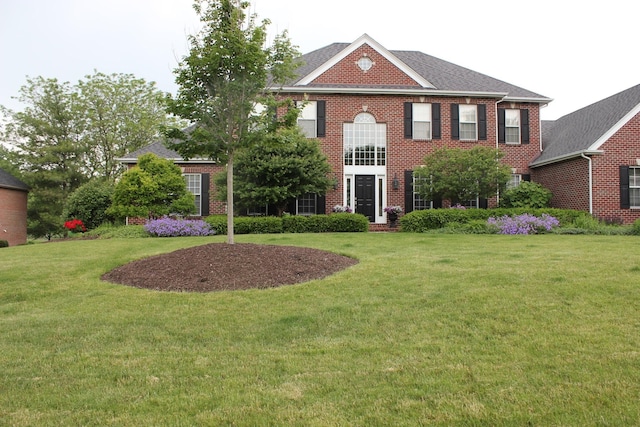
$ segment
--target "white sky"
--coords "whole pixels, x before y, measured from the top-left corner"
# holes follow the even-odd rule
[[[640,46],[638,34],[640,3],[634,0],[610,0],[603,2],[564,0],[535,0],[531,1],[503,0],[321,0],[253,0],[251,8],[261,18],[271,19],[270,31],[274,34],[288,29],[290,38],[303,54],[335,42],[352,42],[365,32],[389,50],[417,50],[508,82],[554,99],[542,112],[542,119],[554,119],[640,83]],[[173,70],[188,50],[187,35],[196,32],[198,21],[190,0],[0,0],[0,104],[18,111],[23,107],[12,98],[26,82],[26,76],[52,78],[73,83],[96,70],[103,73],[128,73],[157,83],[159,90],[176,93]]]

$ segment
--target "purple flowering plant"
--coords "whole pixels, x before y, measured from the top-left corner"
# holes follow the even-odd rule
[[[165,217],[159,219],[148,221],[144,227],[147,232],[153,236],[158,237],[198,236],[209,236],[215,234],[215,230],[208,223],[203,220],[173,219],[172,218]]]
[[[547,214],[542,214],[540,218],[530,214],[524,214],[513,217],[506,215],[499,218],[489,218],[487,222],[490,225],[498,226],[499,234],[509,234],[513,235],[518,234],[535,234],[547,231],[550,231],[555,227],[559,226],[559,221],[554,217]]]
[[[398,206],[388,206],[384,208],[384,212],[394,214],[398,214],[403,212],[403,211],[402,207]]]

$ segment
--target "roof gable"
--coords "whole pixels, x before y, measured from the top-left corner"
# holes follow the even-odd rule
[[[286,92],[320,92],[397,93],[413,95],[459,96],[484,97],[503,99],[507,101],[545,103],[551,102],[552,99],[528,90],[420,52],[388,50],[382,46],[366,34],[351,43],[334,43],[306,54],[301,57],[303,64],[297,70],[297,77],[282,89]],[[383,78],[379,81],[369,77],[358,82],[348,80],[349,74],[353,75],[353,70],[360,71],[355,63],[364,52],[378,57],[380,61],[385,61],[403,75],[405,80]],[[329,78],[330,69],[339,67],[343,61],[342,69],[349,72],[335,73],[335,77]],[[375,67],[369,72],[374,75]]]
[[[564,116],[555,121],[543,121],[542,131],[543,153],[530,165],[535,167],[590,153],[598,153],[604,143],[608,140],[636,115],[640,113],[640,84]]]
[[[315,82],[324,83],[343,84],[344,82],[339,80],[333,81],[321,78],[343,62],[347,62],[349,67],[357,67],[356,61],[363,56],[372,58],[374,64],[368,76],[366,72],[360,74],[363,81],[372,80],[370,77],[376,74],[377,70],[382,69],[380,62],[384,61],[397,69],[398,73],[405,77],[401,78],[396,77],[396,81],[390,80],[385,83],[389,85],[406,86],[418,86],[424,88],[435,88],[431,83],[392,53],[366,34],[362,34],[357,40],[338,51],[297,81],[294,85],[309,85]],[[339,71],[335,74],[344,78],[344,73]],[[389,68],[385,66],[385,71]],[[407,83],[409,79],[412,83]]]

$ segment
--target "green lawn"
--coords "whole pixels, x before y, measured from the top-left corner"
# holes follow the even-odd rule
[[[361,234],[236,235],[237,242],[297,245],[326,249],[359,258],[360,264],[326,279],[273,289],[201,294],[162,293],[100,282],[99,275],[116,266],[142,257],[211,242],[223,242],[225,237],[90,240],[39,244],[0,249],[0,425],[15,426],[143,426],[233,425],[238,426],[456,426],[640,426],[640,239],[630,236],[497,235]]]

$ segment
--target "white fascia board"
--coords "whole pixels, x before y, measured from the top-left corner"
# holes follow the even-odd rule
[[[547,104],[553,101],[553,98],[543,98],[545,97],[539,98],[538,98],[516,97],[505,96],[504,100],[502,101],[509,102],[523,102],[534,103]]]
[[[423,87],[435,89],[435,86],[421,76],[381,45],[365,33],[346,48],[299,81],[296,85],[307,85],[346,57],[364,44],[368,45],[373,49],[384,57]]]
[[[582,150],[551,158],[539,163],[535,162],[530,163],[528,167],[534,168],[543,166],[574,158],[580,157],[584,154],[585,155],[597,155],[605,153],[601,150]]]
[[[602,145],[607,141],[635,116],[640,113],[640,103],[632,109],[613,126],[608,130],[589,147],[588,150],[599,150]]]
[[[211,160],[199,158],[195,159],[191,159],[187,161],[181,158],[167,158],[164,160],[169,160],[175,163],[196,164],[215,164],[218,162]],[[138,164],[138,158],[116,158],[116,160],[122,163],[127,164]]]
[[[449,91],[430,89],[383,88],[342,87],[288,86],[279,88],[276,92],[283,93],[307,93],[330,94],[382,94],[405,95],[432,96],[460,97],[481,98],[494,98],[501,99],[505,97],[506,93],[502,92],[479,92],[457,91]]]

